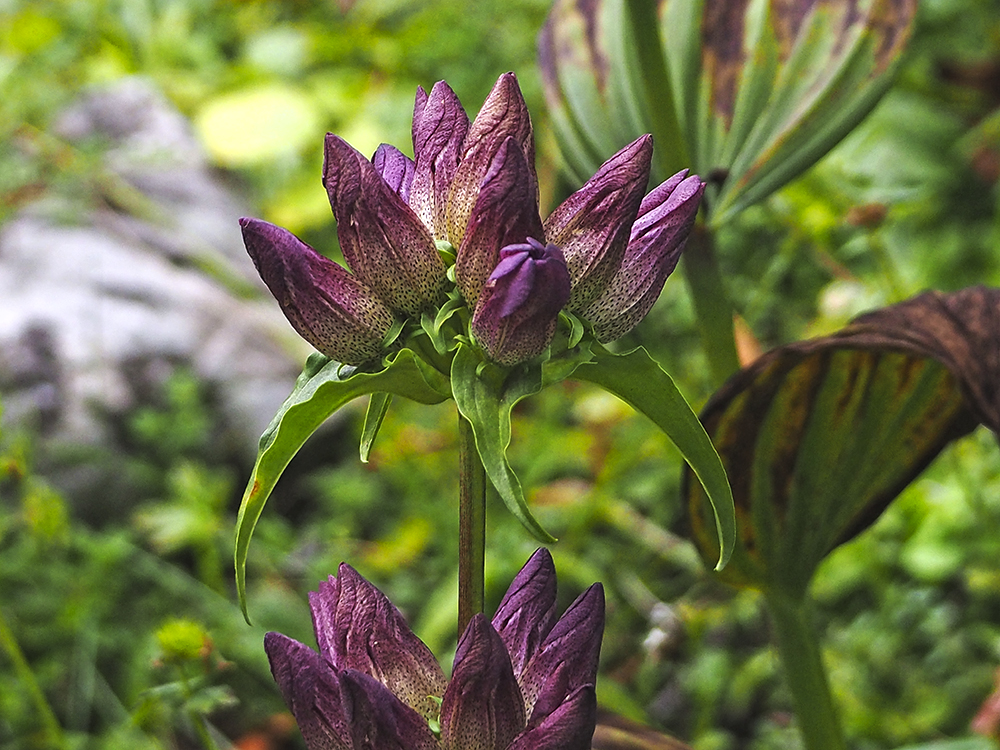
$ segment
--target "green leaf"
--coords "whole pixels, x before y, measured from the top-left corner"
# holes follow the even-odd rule
[[[254,529],[269,495],[286,466],[312,433],[331,415],[348,402],[360,396],[375,393],[399,395],[423,404],[437,404],[450,396],[447,379],[415,357],[412,351],[403,348],[382,371],[375,373],[358,372],[320,355],[310,357],[291,394],[285,401],[261,438],[258,456],[238,513],[235,549],[236,582],[241,609],[248,622],[245,583],[245,568],[249,545]]]
[[[392,396],[386,393],[375,393],[371,395],[365,417],[360,446],[360,460],[367,464],[370,452],[391,402]]]
[[[472,425],[476,446],[488,478],[510,511],[536,539],[544,543],[551,543],[557,540],[543,529],[528,509],[520,483],[507,461],[506,450],[511,440],[511,410],[520,400],[541,390],[541,372],[538,366],[518,368],[508,372],[483,361],[470,346],[460,343],[453,361],[451,379],[455,401],[460,413]]]
[[[670,376],[641,348],[623,355],[616,355],[595,346],[594,358],[577,369],[572,377],[598,385],[615,395],[652,420],[675,444],[703,486],[713,510],[720,549],[716,569],[720,570],[727,564],[735,544],[735,513],[732,493],[720,458],[700,421],[679,391]]]

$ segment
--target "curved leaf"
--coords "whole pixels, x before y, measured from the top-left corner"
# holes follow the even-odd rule
[[[617,396],[650,419],[674,442],[703,487],[715,520],[717,560],[716,569],[721,570],[728,562],[734,548],[736,531],[733,495],[722,463],[704,428],[668,374],[641,348],[623,355],[616,355],[595,347],[594,358],[576,370],[571,377],[594,383]]]
[[[520,482],[507,461],[506,450],[511,440],[511,410],[520,400],[539,391],[542,384],[540,367],[524,367],[513,370],[509,374],[483,361],[468,345],[460,344],[453,361],[451,379],[454,398],[459,411],[472,426],[477,449],[488,478],[510,511],[536,539],[544,543],[551,543],[557,540],[543,529],[528,509]]]
[[[331,415],[349,401],[362,395],[378,393],[399,395],[421,403],[430,404],[440,403],[449,397],[447,378],[427,367],[408,350],[404,349],[397,353],[385,369],[376,373],[357,372],[316,353],[310,357],[293,390],[261,437],[257,459],[239,509],[236,527],[235,560],[237,590],[241,608],[248,623],[245,583],[245,568],[249,545],[254,529],[269,496],[282,472],[310,435]]]

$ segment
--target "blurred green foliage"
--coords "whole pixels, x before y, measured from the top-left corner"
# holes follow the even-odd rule
[[[235,508],[246,468],[222,464],[213,450],[212,412],[201,383],[178,372],[154,404],[130,416],[125,454],[113,458],[144,492],[96,529],[78,516],[95,498],[66,498],[32,470],[31,438],[6,433],[0,452],[0,746],[6,748],[194,747],[253,735],[295,747],[294,731],[270,718],[284,711],[260,645],[264,628],[311,640],[305,594],[346,559],[390,595],[446,666],[455,643],[457,488],[454,408],[394,403],[368,464],[357,461],[358,416],[317,436],[291,465],[258,529],[248,568],[252,629],[235,608],[229,565]],[[544,203],[551,205],[562,192],[533,60],[546,0],[309,2],[249,0],[1,0],[0,5],[0,144],[0,221],[48,191],[100,201],[99,144],[70,146],[51,131],[60,110],[85,88],[135,74],[151,77],[192,121],[215,165],[233,170],[265,218],[288,226],[325,251],[336,248],[331,219],[319,179],[323,131],[332,129],[369,153],[382,140],[408,148],[413,90],[444,77],[474,112],[500,71],[517,71],[536,125]],[[739,217],[719,237],[719,252],[740,314],[763,347],[833,330],[859,311],[904,298],[926,287],[953,289],[973,283],[1000,285],[996,186],[1000,173],[1000,1],[924,0],[911,52],[894,91],[863,126],[807,176]],[[515,412],[511,456],[541,523],[562,540],[554,548],[562,608],[591,581],[604,580],[610,598],[599,698],[616,711],[673,732],[703,750],[794,748],[798,741],[760,600],[710,583],[681,531],[677,493],[681,461],[662,434],[611,397],[587,387],[562,385],[522,403]],[[874,750],[961,734],[992,689],[1000,654],[1000,572],[995,529],[1000,525],[1000,461],[994,436],[979,433],[948,451],[871,529],[823,563],[815,587],[834,687],[853,746]],[[709,379],[684,284],[672,280],[649,318],[620,345],[645,344],[696,403],[708,396]],[[499,506],[489,512],[487,603],[492,608],[535,545]]]

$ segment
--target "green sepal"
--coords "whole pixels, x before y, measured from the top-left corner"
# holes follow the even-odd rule
[[[451,296],[435,313],[427,311],[422,314],[420,320],[420,326],[431,342],[438,354],[445,355],[455,347],[454,334],[446,335],[443,329],[450,319],[461,310],[465,308],[465,302],[458,294]]]
[[[368,406],[366,411],[360,444],[360,460],[367,464],[371,449],[377,436],[385,416],[391,403],[392,395],[387,393],[373,393],[370,397]]]
[[[424,404],[438,404],[451,396],[447,379],[406,349],[388,358],[386,367],[377,373],[359,372],[354,367],[346,367],[321,355],[311,355],[292,392],[282,405],[261,437],[257,459],[240,506],[236,525],[235,564],[238,597],[243,614],[249,623],[245,586],[245,569],[250,539],[268,497],[284,469],[306,440],[326,419],[348,402],[362,395],[379,393],[399,395]]]
[[[511,411],[520,400],[538,392],[542,387],[541,366],[537,364],[522,366],[509,371],[485,362],[470,345],[460,344],[452,364],[451,381],[454,398],[459,411],[472,426],[477,450],[489,480],[511,512],[536,539],[544,543],[552,543],[557,540],[543,529],[528,509],[520,482],[507,461],[506,450],[511,440]]]
[[[734,549],[736,529],[733,495],[720,457],[703,426],[668,374],[641,347],[623,355],[613,354],[594,343],[591,360],[577,368],[571,377],[599,385],[651,419],[673,442],[703,486],[712,506],[720,543],[720,557],[715,570],[721,570],[727,563]]]

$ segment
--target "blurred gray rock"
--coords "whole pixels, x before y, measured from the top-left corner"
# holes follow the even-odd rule
[[[49,197],[25,209],[0,229],[0,380],[5,424],[29,426],[42,433],[46,442],[105,445],[113,439],[114,415],[123,416],[176,367],[187,367],[211,385],[226,426],[226,439],[252,460],[258,437],[290,389],[309,349],[293,332],[264,288],[243,248],[237,218],[250,212],[230,186],[211,169],[187,122],[148,81],[130,78],[88,95],[61,118],[56,131],[69,142],[99,139],[107,144],[103,172],[93,176],[103,200],[78,203]]]

